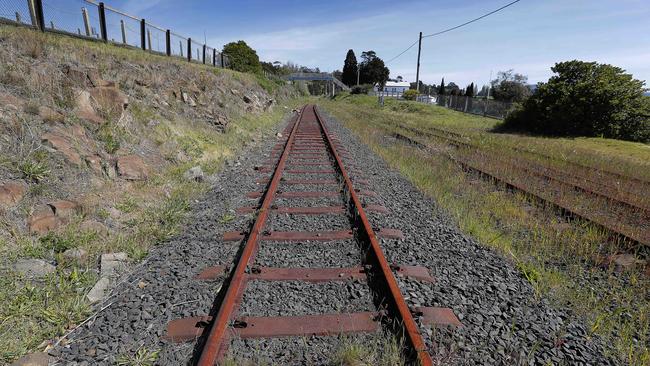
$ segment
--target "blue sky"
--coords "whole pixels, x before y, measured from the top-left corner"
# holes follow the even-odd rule
[[[403,1],[371,0],[285,1],[131,0],[106,0],[107,4],[145,18],[183,34],[202,40],[205,34],[209,44],[219,47],[230,41],[243,39],[256,49],[263,61],[289,61],[330,71],[341,68],[347,49],[352,48],[359,57],[363,50],[374,50],[385,60],[392,58],[417,39],[418,32],[432,33],[479,16],[506,4],[509,0]],[[492,72],[509,69],[528,75],[531,82],[545,81],[551,74],[550,67],[557,61],[575,59],[604,62],[623,67],[639,79],[650,81],[650,0],[524,0],[496,14],[453,32],[423,40],[421,68],[421,80],[430,83],[439,83],[441,78],[463,85],[473,81],[482,84],[488,81]],[[392,78],[401,74],[407,81],[414,81],[417,46],[390,64]]]

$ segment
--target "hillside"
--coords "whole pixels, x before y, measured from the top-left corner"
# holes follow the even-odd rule
[[[271,135],[270,128],[292,109],[299,92],[292,87],[251,75],[195,64],[134,50],[1,25],[0,37],[0,269],[3,273],[0,283],[0,363],[9,362],[28,352],[44,349],[66,331],[84,320],[123,267],[131,265],[144,257],[149,247],[173,235],[191,201],[211,186],[211,175],[228,163],[236,164],[238,150]],[[114,273],[105,273],[106,268],[115,269]]]

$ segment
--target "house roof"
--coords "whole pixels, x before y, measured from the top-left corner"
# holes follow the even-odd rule
[[[410,83],[408,82],[398,82],[388,81],[387,83],[386,81],[385,87],[410,87]]]

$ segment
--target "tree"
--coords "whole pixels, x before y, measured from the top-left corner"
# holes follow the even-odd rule
[[[506,71],[499,71],[496,79],[491,81],[492,89],[492,94],[495,100],[499,100],[509,102],[521,102],[527,98],[531,93],[527,85],[528,78],[525,75],[514,73],[514,70],[511,69]]]
[[[398,75],[396,79],[397,82],[403,82],[403,77],[400,75]]]
[[[358,69],[357,60],[353,50],[351,48],[347,53],[344,63],[342,77],[341,81],[349,87],[353,86],[357,84],[357,75]]]
[[[376,52],[372,51],[364,51],[361,56],[363,61],[359,64],[360,79],[360,83],[365,84],[377,84],[383,87],[388,79],[389,78],[390,70],[385,65],[383,60],[376,56]]]
[[[255,51],[242,40],[226,44],[223,48],[223,53],[228,56],[230,63],[230,67],[235,70],[242,72],[259,73],[262,71],[262,67],[260,63],[259,58]]]
[[[475,92],[474,90],[475,88],[473,81],[470,85],[468,85],[465,91],[465,95],[469,97],[473,97]]]
[[[446,92],[447,94],[458,95],[460,91],[460,87],[456,84],[453,82],[449,82],[446,87]]]
[[[480,91],[476,94],[477,96],[486,97],[488,96],[489,88],[491,88],[487,85],[483,85]]]
[[[342,80],[342,72],[340,70],[336,70],[332,72],[332,76],[338,79],[338,80]]]
[[[534,93],[517,109],[508,115],[501,128],[543,134],[569,136],[598,136],[628,140],[650,142],[650,102],[643,96],[645,83],[635,79],[621,68],[606,64],[574,60],[555,64],[551,69],[555,74],[545,83],[539,83]]]
[[[445,86],[444,77],[443,77],[440,85],[438,91],[438,95],[445,95]]]

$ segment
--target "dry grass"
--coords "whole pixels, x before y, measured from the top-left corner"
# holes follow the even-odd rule
[[[591,333],[603,338],[609,354],[626,364],[642,366],[650,363],[650,302],[646,296],[650,291],[650,280],[639,270],[618,273],[609,268],[598,267],[593,258],[609,248],[608,235],[586,222],[575,221],[568,224],[551,208],[533,205],[526,195],[515,193],[468,173],[448,158],[449,149],[447,144],[435,139],[426,140],[434,149],[427,151],[411,145],[388,140],[384,137],[406,132],[397,125],[407,125],[421,129],[438,128],[461,130],[475,141],[495,141],[485,143],[507,155],[511,146],[524,144],[538,148],[557,159],[592,164],[597,167],[644,178],[645,172],[641,172],[645,163],[622,157],[614,151],[608,160],[598,159],[599,154],[606,154],[612,146],[629,150],[632,156],[643,156],[646,146],[639,144],[619,143],[598,139],[579,139],[573,142],[575,153],[566,154],[567,142],[512,135],[486,136],[494,121],[440,108],[406,104],[389,104],[384,110],[376,107],[374,98],[360,97],[349,97],[343,100],[321,102],[325,109],[341,121],[385,160],[436,201],[453,216],[463,231],[475,237],[482,243],[498,251],[513,262],[535,290],[538,298],[545,297],[560,306],[567,307],[586,322]]]
[[[181,228],[192,201],[198,198],[210,188],[210,183],[185,181],[183,174],[188,168],[199,165],[207,175],[214,173],[254,138],[261,140],[282,118],[283,114],[303,101],[285,100],[273,110],[247,113],[239,96],[234,96],[229,89],[262,91],[255,76],[185,62],[134,50],[7,26],[0,26],[0,90],[26,102],[8,121],[1,121],[0,133],[11,140],[0,140],[0,180],[22,179],[30,184],[27,194],[16,208],[0,212],[0,253],[3,267],[10,267],[17,258],[34,257],[57,263],[57,271],[41,282],[29,283],[9,271],[0,277],[0,364],[8,363],[26,353],[44,349],[45,341],[54,339],[86,317],[91,310],[84,296],[95,282],[96,259],[101,253],[124,251],[134,260],[142,259],[151,247],[176,234]],[[128,182],[90,173],[89,168],[73,166],[58,153],[52,153],[42,145],[41,136],[51,128],[38,116],[39,106],[46,106],[63,114],[65,121],[53,123],[58,128],[79,127],[107,154],[136,153],[144,157],[152,168],[149,180],[142,182]],[[61,68],[62,64],[79,64],[83,69],[96,68],[103,79],[115,81],[130,98],[130,106],[121,117],[109,110],[100,111],[107,123],[100,127],[80,120],[73,113],[75,89],[84,87],[68,81]],[[51,200],[66,198],[80,202],[85,210],[68,225],[39,239],[26,233],[25,220],[35,207]],[[140,350],[134,354],[122,355],[123,364],[154,364],[155,350]],[[170,95],[182,88],[198,89],[199,105],[192,109]],[[64,263],[61,253],[68,248],[80,248],[88,251],[88,260],[81,263]],[[107,224],[114,232],[107,236],[80,230],[81,222],[93,220]],[[229,123],[225,130],[216,128],[202,118],[203,114],[220,114],[228,117]],[[180,149],[185,154],[182,160],[176,155]],[[265,85],[270,91],[280,86]],[[135,79],[148,86],[135,85]]]

